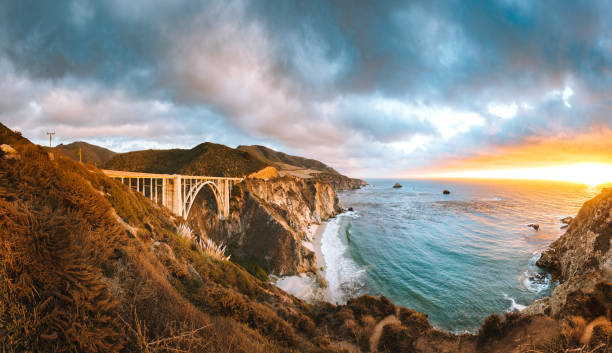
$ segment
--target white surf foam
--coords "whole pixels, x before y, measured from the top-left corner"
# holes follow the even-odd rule
[[[540,252],[534,252],[534,256],[530,260],[528,264],[528,268],[523,273],[521,282],[526,289],[531,292],[539,293],[550,288],[551,282],[551,277],[549,274],[542,271],[537,267],[536,262],[540,258],[541,254]]]
[[[526,307],[526,305],[519,304],[512,298],[505,294],[504,293],[504,297],[505,299],[510,301],[511,303],[510,308],[506,311],[511,312],[519,312],[523,311]]]
[[[323,300],[328,301],[330,300],[328,292],[324,289],[320,287],[315,277],[307,274],[299,274],[301,275],[280,277],[271,276],[271,282],[284,291],[304,300],[308,302],[312,302],[316,300]]]
[[[344,303],[351,297],[355,296],[362,286],[365,269],[359,267],[351,257],[350,258],[348,243],[345,232],[340,232],[344,217],[355,218],[359,216],[354,212],[347,212],[340,215],[327,223],[321,242],[321,249],[326,263],[325,278],[332,296],[332,301],[339,303]]]

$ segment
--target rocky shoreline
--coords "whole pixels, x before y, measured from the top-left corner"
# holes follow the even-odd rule
[[[319,225],[313,225],[315,231],[312,231],[308,241],[304,245],[315,253],[316,269],[314,273],[305,273],[283,277],[273,277],[271,282],[284,291],[293,295],[310,303],[322,301],[333,303],[333,298],[331,292],[328,287],[325,277],[326,265],[325,258],[321,246],[321,241],[325,231],[326,223],[324,222]]]

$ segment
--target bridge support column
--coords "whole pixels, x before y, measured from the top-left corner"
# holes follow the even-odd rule
[[[181,176],[175,176],[173,179],[174,185],[173,189],[172,210],[173,213],[179,216],[183,216],[183,205],[182,194],[183,196],[182,187],[182,180]]]
[[[230,189],[229,184],[230,186],[230,181],[226,179],[227,180],[223,180],[223,193],[222,197],[223,201],[223,209],[221,213],[221,218],[226,220],[229,216],[229,209]]]
[[[164,178],[162,180],[162,204],[165,208],[166,207],[168,206],[167,201],[167,180],[168,179]]]

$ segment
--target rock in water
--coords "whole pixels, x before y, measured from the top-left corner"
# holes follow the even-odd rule
[[[400,184],[396,182],[393,187],[394,188],[401,188],[404,187]]]
[[[354,211],[353,207],[349,207],[348,210],[349,211]]]
[[[561,222],[564,224],[568,225],[573,221],[573,217],[569,216],[566,217],[561,219]]]
[[[530,227],[537,231],[538,231],[540,226],[537,224],[528,224],[528,227]]]
[[[451,192],[448,190],[443,190],[443,194],[445,195],[449,195]]]

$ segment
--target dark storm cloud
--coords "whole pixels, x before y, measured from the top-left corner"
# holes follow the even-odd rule
[[[608,1],[576,2],[510,0],[488,1],[218,1],[41,1],[11,0],[0,3],[0,78],[0,118],[10,125],[41,134],[46,127],[62,127],[66,138],[94,138],[122,149],[177,144],[194,144],[206,138],[229,144],[262,143],[322,159],[347,172],[361,171],[365,164],[385,174],[447,156],[469,156],[484,148],[520,142],[531,137],[586,130],[596,125],[611,129],[612,45],[612,6]]]

